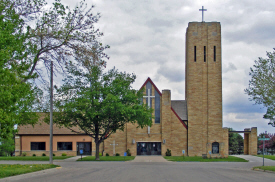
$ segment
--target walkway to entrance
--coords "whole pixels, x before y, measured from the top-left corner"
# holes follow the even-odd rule
[[[136,156],[134,160],[130,162],[171,162],[169,161],[168,161],[161,156]]]

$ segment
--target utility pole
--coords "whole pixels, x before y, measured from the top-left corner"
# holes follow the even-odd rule
[[[52,164],[53,164],[53,61],[51,61],[51,66],[50,70],[51,68],[50,79],[50,158],[49,156],[50,160],[49,163]]]

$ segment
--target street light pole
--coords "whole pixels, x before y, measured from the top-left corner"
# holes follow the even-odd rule
[[[264,156],[265,144],[265,140],[263,140],[263,167],[264,165]],[[262,137],[265,139],[265,136]]]
[[[53,164],[53,61],[51,61],[51,71],[50,76],[51,74],[50,79],[50,152],[49,156],[50,160],[49,163],[52,164]]]

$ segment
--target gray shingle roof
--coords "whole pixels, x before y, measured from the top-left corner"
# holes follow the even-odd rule
[[[181,120],[186,121],[188,120],[187,108],[187,104],[186,100],[172,100],[171,103],[171,105],[174,110],[178,115],[181,119]]]

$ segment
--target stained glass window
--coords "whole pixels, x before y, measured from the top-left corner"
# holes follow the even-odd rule
[[[157,91],[156,89],[155,92],[155,123],[160,123],[160,96],[158,92]]]

